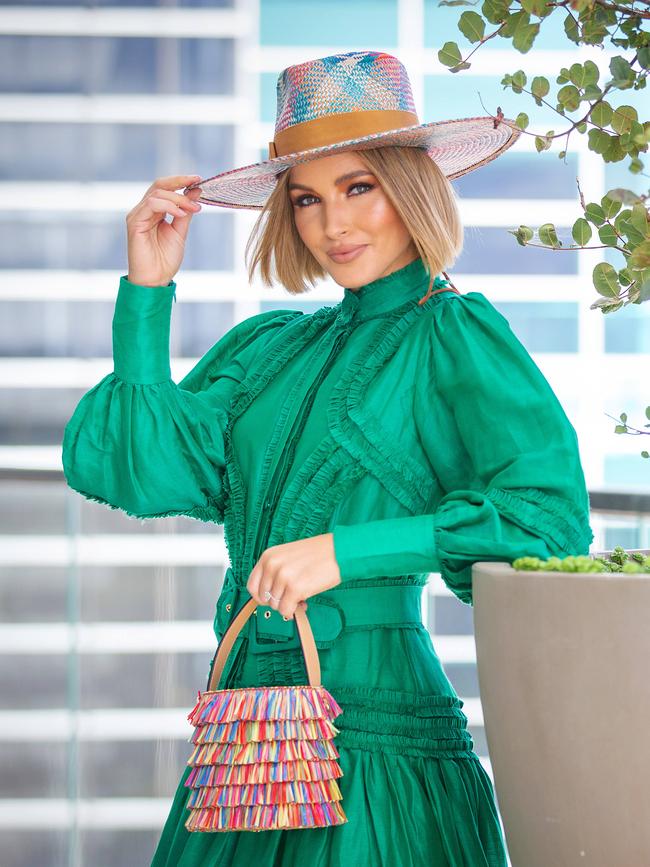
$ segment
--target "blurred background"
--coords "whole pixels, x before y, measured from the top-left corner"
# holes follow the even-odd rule
[[[535,75],[568,63],[564,37],[547,27],[529,58],[502,51],[496,39],[486,45],[467,72],[452,74],[436,60],[444,41],[457,38],[458,11],[427,0],[102,0],[87,3],[23,1],[19,6],[0,2],[0,685],[0,867],[102,867],[148,865],[188,754],[188,712],[205,680],[216,643],[211,623],[227,560],[221,528],[184,518],[140,521],[85,499],[66,487],[59,462],[63,428],[82,395],[111,370],[111,318],[120,275],[127,273],[125,216],[158,176],[197,173],[204,177],[266,158],[273,133],[277,76],[288,65],[342,51],[383,50],[397,55],[408,69],[421,122],[496,113],[499,104],[510,119],[525,107],[499,81],[518,66]],[[605,165],[576,134],[564,160],[535,150],[533,136],[522,135],[516,147],[480,170],[455,181],[466,231],[465,249],[449,273],[460,292],[481,291],[503,312],[556,391],[577,431],[593,507],[594,550],[650,546],[647,511],[650,471],[638,437],[614,435],[614,420],[625,409],[632,425],[643,427],[650,357],[650,303],[605,316],[588,308],[594,297],[590,274],[601,252],[552,252],[518,245],[508,229],[555,220],[560,238],[571,244],[570,227],[580,213],[576,177],[590,202],[617,185],[638,189],[624,163]],[[247,283],[243,249],[257,213],[204,206],[192,222],[171,322],[172,375],[176,381],[235,323],[261,310],[293,307],[308,312],[341,299],[342,288],[326,280],[302,299]],[[468,715],[476,750],[491,775],[476,675],[472,609],[453,597],[436,574],[431,576],[425,614],[433,641]],[[543,134],[554,124],[531,117],[530,130]],[[644,96],[627,91],[628,105]]]

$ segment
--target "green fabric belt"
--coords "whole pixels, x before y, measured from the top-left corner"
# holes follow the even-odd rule
[[[419,585],[392,584],[388,583],[367,587],[347,588],[340,586],[309,598],[307,613],[317,647],[321,650],[332,645],[344,629],[352,630],[386,626],[396,628],[423,625],[421,604],[423,587]],[[261,653],[300,648],[300,641],[294,620],[287,620],[276,610],[268,606],[259,605],[242,630],[249,638],[251,653]],[[229,568],[224,578],[224,587],[218,601],[214,622],[215,633],[219,640],[229,624],[250,597],[247,589],[234,584]]]

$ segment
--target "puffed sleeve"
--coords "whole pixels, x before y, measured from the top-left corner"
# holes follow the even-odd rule
[[[123,511],[131,517],[150,518],[183,515],[205,521],[223,523],[224,434],[231,397],[252,362],[282,326],[300,312],[287,310],[274,310],[254,315],[231,328],[199,361],[178,384],[171,379],[169,346],[171,311],[177,285],[172,281],[165,287],[149,287],[130,283],[125,274],[120,280],[112,324],[114,370],[83,395],[66,425],[62,442],[62,463],[67,484],[86,498]]]
[[[438,571],[449,588],[462,601],[472,605],[472,565],[479,561],[507,561],[526,555],[541,557],[588,554],[594,536],[589,523],[589,501],[575,430],[546,378],[511,329],[507,320],[481,292],[461,294],[444,293],[426,324],[419,368],[422,373],[415,388],[414,423],[443,495],[429,513],[334,527],[334,549],[342,580]]]

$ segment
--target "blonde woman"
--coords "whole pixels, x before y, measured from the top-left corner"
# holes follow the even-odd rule
[[[113,323],[115,369],[83,397],[65,430],[63,460],[68,484],[84,496],[141,518],[183,515],[223,525],[230,561],[214,619],[217,639],[251,596],[259,603],[221,675],[219,688],[306,683],[305,665],[293,622],[297,606],[306,607],[319,653],[323,683],[344,710],[336,721],[345,823],[305,829],[240,830],[232,807],[215,807],[218,833],[195,833],[188,819],[188,767],[183,771],[151,867],[406,865],[410,867],[505,867],[506,855],[491,781],[474,750],[465,715],[422,621],[421,598],[429,573],[438,572],[459,600],[472,604],[471,566],[475,561],[586,553],[593,536],[576,434],[550,386],[504,319],[482,292],[459,293],[442,275],[462,250],[463,232],[451,180],[500,156],[517,138],[516,128],[488,117],[419,124],[406,71],[396,58],[380,52],[350,52],[287,68],[278,79],[278,115],[269,160],[204,180],[184,176],[158,179],[127,216],[128,272],[120,281]],[[261,209],[250,243],[250,277],[258,267],[264,283],[280,282],[295,299],[326,274],[343,290],[339,302],[307,314],[288,308],[255,314],[231,328],[178,384],[170,378],[169,327],[177,275],[198,197],[204,204]]]

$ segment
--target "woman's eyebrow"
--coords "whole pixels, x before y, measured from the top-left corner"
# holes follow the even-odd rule
[[[356,171],[349,172],[336,179],[334,183],[337,185],[351,178],[371,174],[371,172],[364,170],[354,170]],[[308,190],[312,192],[316,192],[310,187],[302,184],[290,183],[287,190],[299,189]]]

